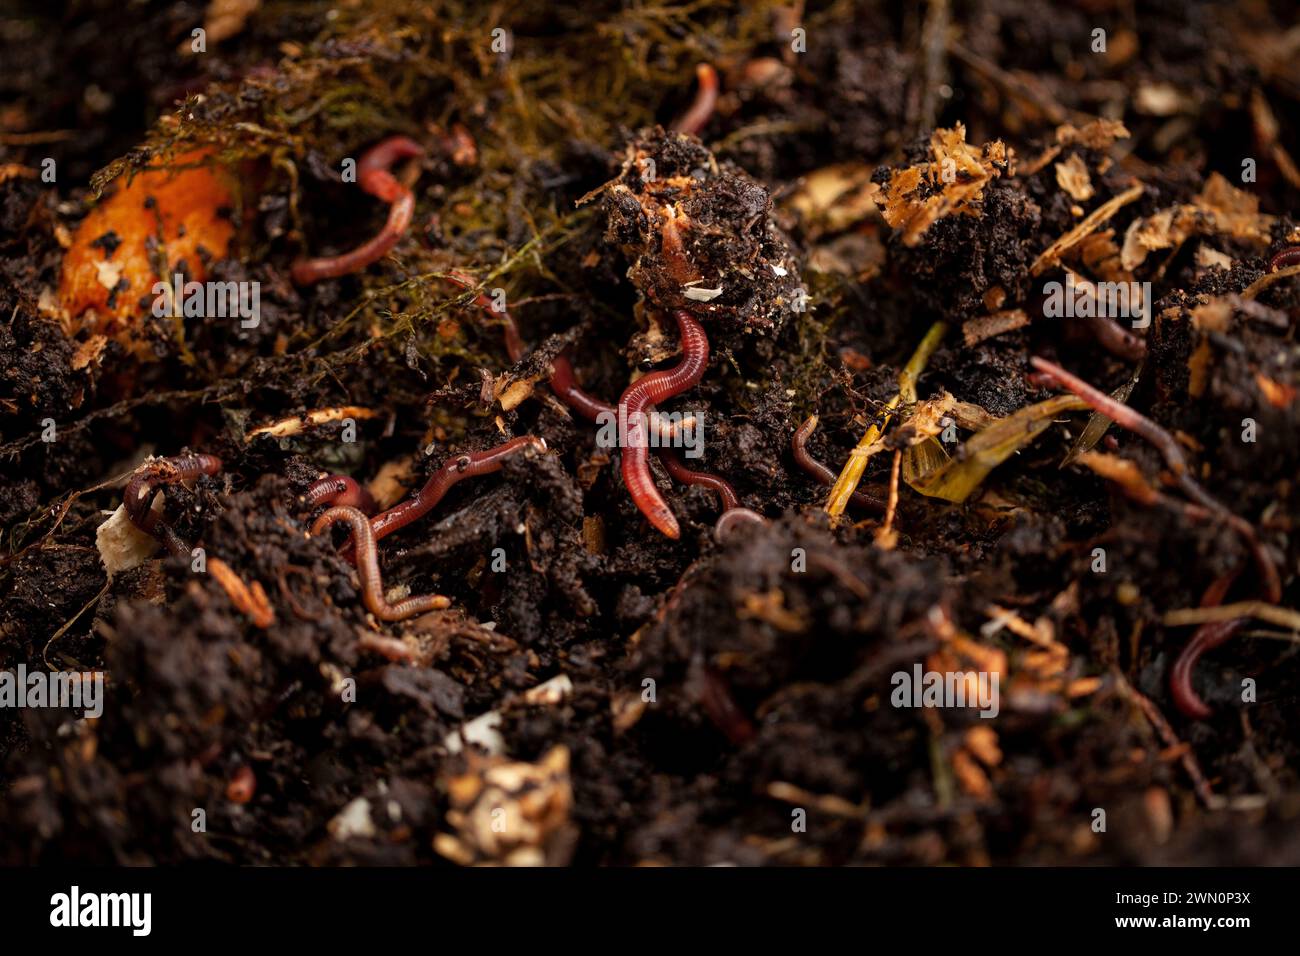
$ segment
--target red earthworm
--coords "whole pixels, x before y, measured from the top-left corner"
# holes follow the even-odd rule
[[[1282,268],[1300,264],[1300,246],[1294,246],[1289,248],[1281,250],[1270,259],[1268,270],[1270,272],[1275,272]]]
[[[192,551],[170,527],[162,523],[159,515],[152,507],[160,486],[194,479],[202,475],[216,475],[222,468],[222,461],[214,456],[205,453],[152,460],[137,471],[128,482],[124,490],[123,505],[128,518],[137,528],[159,539],[169,552],[177,556],[188,557]]]
[[[791,450],[796,463],[819,483],[828,487],[833,486],[838,476],[836,472],[821,462],[812,457],[806,448],[806,443],[816,429],[819,419],[817,415],[812,415],[795,431],[791,441]],[[855,490],[850,500],[858,506],[883,513],[886,509],[886,502],[861,490]]]
[[[444,463],[415,495],[371,519],[368,529],[376,541],[391,534],[428,513],[444,496],[451,487],[465,478],[493,473],[501,469],[506,459],[526,448],[532,448],[545,453],[546,445],[545,440],[532,436],[521,436],[489,449],[455,456]]]
[[[1039,371],[1088,403],[1094,410],[1111,418],[1116,424],[1139,435],[1155,446],[1176,478],[1180,479],[1189,473],[1189,467],[1181,448],[1167,431],[1129,406],[1119,402],[1048,360],[1035,356],[1030,359],[1031,364]],[[1205,505],[1215,510],[1221,509],[1217,502],[1202,500],[1209,497],[1199,489],[1192,496]]]
[[[718,729],[735,745],[743,745],[755,737],[755,727],[736,702],[725,679],[714,668],[698,663],[696,672],[698,700],[705,713]]]
[[[525,349],[517,325],[510,312],[506,309],[497,310],[493,299],[485,293],[479,293],[474,300],[475,304],[493,314],[501,317],[504,327],[504,338],[507,354],[512,362],[517,363],[524,357]],[[457,270],[452,270],[444,278],[461,288],[474,289],[478,283],[471,277]]]
[[[324,505],[344,505],[358,508],[368,516],[378,511],[376,502],[368,490],[350,477],[336,474],[322,477],[311,484],[299,500],[304,507],[311,510]]]
[[[736,506],[724,511],[715,524],[714,531],[715,539],[720,543],[724,543],[731,538],[738,528],[744,525],[765,525],[769,522],[766,517],[748,508]]]
[[[343,521],[349,524],[353,533],[352,540],[357,542],[357,568],[361,583],[363,600],[368,610],[377,618],[384,621],[399,621],[426,611],[445,608],[450,605],[449,599],[440,595],[413,596],[391,605],[386,601],[376,551],[376,537],[366,516],[355,508],[347,506],[333,506],[317,518],[312,527],[312,535],[319,535],[336,522]]]
[[[1085,326],[1101,346],[1116,356],[1129,361],[1138,361],[1146,357],[1147,351],[1146,343],[1142,338],[1119,324],[1115,319],[1108,316],[1094,316],[1081,319]]]
[[[680,529],[676,519],[655,486],[648,467],[648,439],[646,421],[648,408],[689,389],[700,381],[708,361],[709,345],[706,333],[697,320],[684,310],[676,310],[674,314],[678,324],[682,356],[680,363],[671,369],[648,373],[625,390],[619,401],[618,420],[626,423],[626,438],[623,449],[621,470],[624,483],[639,509],[657,530],[674,540],[680,536]]]
[[[357,166],[357,182],[365,192],[391,205],[385,227],[374,237],[351,251],[334,256],[298,260],[291,266],[291,277],[296,284],[304,285],[357,272],[380,259],[394,247],[408,229],[413,216],[415,201],[413,193],[391,174],[390,169],[399,160],[423,155],[425,149],[408,137],[392,136],[375,145],[362,156]]]
[[[710,489],[717,493],[720,499],[723,512],[739,509],[738,495],[731,484],[719,476],[709,473],[689,469],[674,451],[662,447],[658,452],[658,456],[671,477],[680,483],[690,485],[699,485]]]
[[[564,352],[552,358],[549,385],[558,398],[581,417],[593,423],[600,421],[603,415],[608,420],[615,420],[617,413],[614,407],[587,392],[578,384],[572,364]],[[516,323],[507,309],[497,310],[492,299],[485,294],[478,294],[475,304],[502,317],[507,355],[516,364],[524,358],[525,348]],[[657,423],[660,436],[667,438],[674,436],[679,428],[686,429],[693,427],[694,418],[684,420],[680,425],[669,423]],[[472,278],[458,271],[452,271],[445,278],[463,288],[474,288],[476,284]]]
[[[573,367],[566,354],[561,353],[551,361],[552,373],[548,383],[558,398],[583,418],[594,423],[600,420],[602,415],[615,415],[616,411],[612,406],[594,397],[578,385]]]
[[[701,129],[706,125],[714,110],[718,96],[719,83],[716,71],[710,64],[702,63],[696,66],[697,90],[695,99],[688,109],[671,127],[674,132],[697,136]]]
[[[551,360],[552,372],[549,383],[558,398],[585,419],[595,422],[602,413],[613,413],[613,408],[583,390],[577,383],[573,368],[566,355],[562,353]],[[492,299],[485,294],[479,294],[475,300],[476,304],[502,317],[504,328],[504,337],[507,354],[512,362],[517,363],[524,357],[525,349],[516,323],[507,309],[497,310]],[[473,279],[457,271],[452,271],[446,278],[464,288],[473,288],[476,284]]]
[[[277,583],[281,594],[295,616],[304,621],[318,623],[323,619],[319,613],[310,613],[302,606],[288,581],[289,574],[306,579],[310,588],[312,580],[311,573],[304,567],[297,565],[290,564],[281,568],[277,573]]]
[[[1190,718],[1204,720],[1213,713],[1196,692],[1192,683],[1192,676],[1196,664],[1203,655],[1228,641],[1244,623],[1244,617],[1231,620],[1205,623],[1199,626],[1176,659],[1169,675],[1169,684],[1174,703],[1181,713]],[[1201,607],[1212,607],[1222,603],[1230,587],[1237,575],[1235,571],[1218,578],[1206,589],[1201,602]]]
[[[1084,401],[1096,411],[1110,418],[1118,425],[1137,434],[1155,446],[1185,493],[1196,502],[1229,524],[1243,539],[1250,549],[1262,578],[1265,600],[1274,604],[1281,598],[1281,583],[1274,563],[1263,547],[1250,523],[1233,513],[1209,494],[1195,479],[1180,446],[1166,430],[1131,407],[1119,402],[1053,363],[1039,357],[1031,357],[1031,364]]]

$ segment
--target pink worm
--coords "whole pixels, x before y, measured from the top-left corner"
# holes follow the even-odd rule
[[[357,272],[381,258],[393,248],[409,228],[414,212],[415,201],[413,193],[393,176],[389,170],[398,161],[423,155],[423,147],[408,137],[394,136],[380,142],[365,153],[358,163],[358,183],[365,192],[391,205],[386,225],[376,236],[351,251],[335,256],[297,260],[291,268],[291,277],[296,284],[304,285]]]
[[[370,524],[375,542],[393,533],[425,515],[437,505],[451,487],[465,478],[501,471],[506,459],[529,446],[543,452],[547,449],[544,440],[531,436],[521,436],[487,450],[455,456],[443,464],[426,483],[417,494],[371,519]]]
[[[647,411],[652,406],[681,393],[696,385],[701,379],[709,358],[709,343],[703,327],[686,311],[678,310],[673,312],[678,324],[682,353],[682,360],[674,368],[649,373],[627,388],[619,399],[618,420],[627,424],[627,432],[623,450],[621,470],[624,482],[635,504],[657,530],[674,540],[681,536],[678,523],[654,484],[648,465]]]
[[[567,355],[562,353],[551,361],[552,370],[549,382],[551,389],[561,401],[585,420],[596,423],[603,414],[612,420],[616,414],[615,408],[585,391],[578,383],[575,372]],[[524,357],[525,348],[516,323],[509,311],[497,312],[493,302],[486,294],[480,294],[475,301],[477,305],[502,317],[506,350],[511,362],[518,363]],[[462,288],[473,288],[476,284],[471,277],[454,270],[445,277]],[[662,423],[657,427],[662,435],[667,438],[675,434],[679,426],[674,424]],[[693,420],[687,419],[679,427],[684,429],[693,425]]]
[[[696,97],[689,109],[673,125],[673,131],[690,135],[698,135],[710,118],[714,110],[718,96],[719,84],[717,73],[711,65],[702,63],[696,67],[697,84],[698,84]]]
[[[356,508],[368,516],[373,514],[377,509],[377,505],[369,491],[352,478],[344,475],[327,475],[312,483],[300,499],[305,507],[312,509],[324,505],[336,505]]]
[[[204,453],[154,460],[135,473],[124,489],[123,506],[128,518],[136,527],[158,539],[171,554],[188,558],[192,549],[167,525],[161,522],[159,514],[153,511],[152,506],[160,486],[193,479],[203,475],[213,476],[222,470],[223,464],[219,458]]]

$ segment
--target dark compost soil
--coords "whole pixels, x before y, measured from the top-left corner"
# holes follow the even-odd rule
[[[1295,6],[1280,2],[615,3],[279,2],[240,4],[77,2],[0,15],[0,670],[103,671],[106,700],[96,720],[57,709],[0,707],[0,863],[80,862],[701,864],[1300,863],[1300,655],[1293,611],[1250,617],[1191,670],[1206,718],[1180,710],[1168,675],[1196,627],[1170,618],[1228,575],[1224,605],[1262,598],[1261,561],[1278,570],[1281,610],[1299,605],[1300,281],[1262,281],[1273,255],[1300,242],[1300,47]],[[547,387],[550,363],[566,350],[585,389],[612,402],[639,373],[678,361],[673,309],[697,315],[713,350],[701,384],[662,407],[699,415],[706,429],[700,468],[729,479],[744,505],[769,519],[717,536],[718,496],[651,468],[682,529],[677,541],[651,529],[624,488],[619,455]],[[124,219],[169,205],[145,173],[196,158],[221,170],[230,191],[172,271],[260,285],[260,320],[154,317],[116,271],[128,226],[89,237],[78,225],[118,195]],[[548,446],[455,486],[432,513],[379,543],[385,584],[450,597],[451,607],[387,624],[368,613],[340,535],[315,535],[299,496],[322,473],[351,474],[391,506],[452,458],[527,434]],[[1056,410],[953,501],[912,472],[924,447],[963,467],[996,422],[1063,392],[1029,363],[1045,357],[1151,418],[1174,437],[1199,485],[1253,530],[1259,549],[1219,511],[1199,515],[1157,448],[1118,424],[1065,465],[1091,413]],[[341,162],[393,134],[413,138],[425,155],[393,171],[415,192],[414,223],[389,255],[358,273],[299,287],[289,277],[295,259],[351,249],[383,225],[383,205],[340,175]],[[165,524],[209,566],[157,551],[109,575],[96,536],[147,455],[216,454],[222,471],[165,487]],[[1118,340],[1107,323],[1049,317],[1044,288],[1068,273],[1090,280],[1149,283],[1151,324]],[[914,667],[998,673],[999,712],[893,706],[894,675]],[[870,425],[884,428],[859,487],[898,506],[827,514],[827,489],[794,461],[791,436],[815,412],[810,451],[837,473]],[[78,247],[97,257],[117,324],[100,322],[60,285]],[[664,131],[692,105],[700,62],[717,67],[721,95],[697,138]],[[935,322],[948,332],[892,415],[901,370]],[[502,316],[476,302],[500,289],[529,351],[512,362]],[[210,568],[215,558],[264,601],[260,620]]]

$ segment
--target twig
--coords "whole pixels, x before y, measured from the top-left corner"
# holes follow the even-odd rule
[[[1112,419],[1115,423],[1147,440],[1159,451],[1183,491],[1192,499],[1227,522],[1247,542],[1261,575],[1265,600],[1275,604],[1281,597],[1281,585],[1277,569],[1256,535],[1253,526],[1229,510],[1206,491],[1195,479],[1180,446],[1166,430],[1131,407],[1119,402],[1053,363],[1040,357],[1031,357],[1031,365],[1086,402],[1096,411]]]
[[[1167,611],[1161,621],[1167,626],[1181,626],[1234,620],[1240,618],[1251,617],[1289,629],[1296,634],[1300,634],[1300,613],[1295,610],[1256,600],[1250,600],[1210,607],[1186,608]]]

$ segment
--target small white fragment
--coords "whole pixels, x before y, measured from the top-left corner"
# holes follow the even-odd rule
[[[105,568],[110,577],[121,571],[129,570],[139,566],[149,559],[160,546],[155,538],[137,528],[130,520],[122,504],[96,530],[96,545]]]
[[[524,692],[523,699],[530,704],[556,705],[571,695],[573,688],[570,678],[564,674],[560,674]]]
[[[123,263],[103,260],[95,263],[97,274],[96,278],[103,287],[111,291],[116,288],[121,278],[124,267]]]
[[[376,835],[376,829],[371,818],[370,803],[365,797],[358,797],[349,803],[327,824],[327,828],[334,838],[341,841],[354,837],[371,838]]]
[[[462,735],[465,742],[479,745],[491,755],[498,755],[504,752],[505,746],[504,739],[500,733],[501,715],[495,711],[491,711],[462,725],[459,729],[448,734],[443,740],[448,752],[453,754],[460,753],[463,748]]]
[[[779,277],[784,277],[788,275],[788,271],[783,266],[773,263],[771,267],[775,275]]]
[[[684,288],[683,293],[685,297],[693,301],[706,302],[713,300],[722,294],[723,290],[721,287],[715,289],[692,288]]]
[[[460,753],[463,748],[463,741],[479,745],[493,756],[505,753],[505,742],[499,730],[502,718],[500,712],[493,710],[467,722],[444,738],[444,744],[450,754]],[[521,698],[530,705],[557,705],[570,696],[573,691],[572,681],[566,674],[560,674],[524,692]]]

